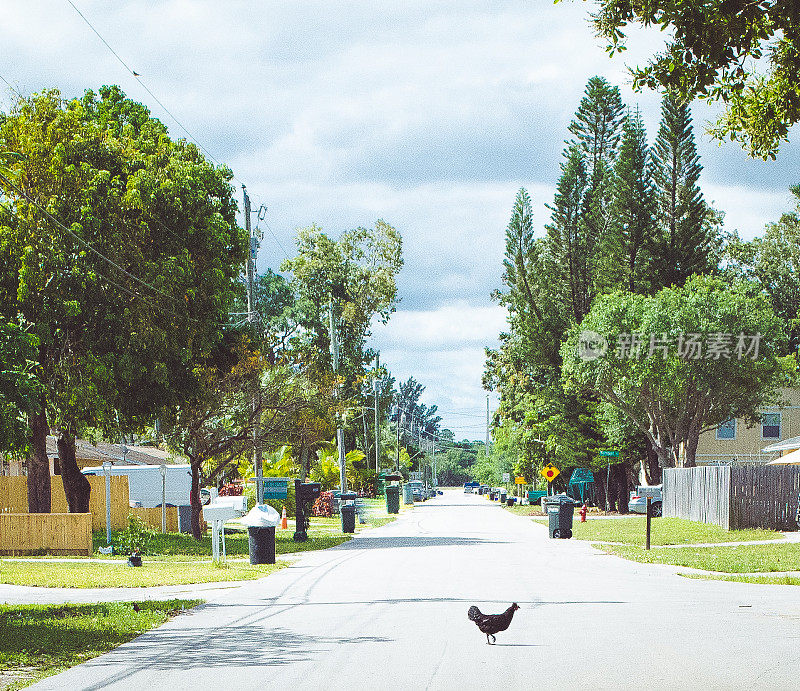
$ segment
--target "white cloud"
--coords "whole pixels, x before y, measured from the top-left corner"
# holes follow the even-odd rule
[[[245,182],[255,205],[269,206],[258,268],[278,268],[286,250],[291,254],[295,228],[318,222],[330,235],[383,218],[397,227],[404,239],[405,267],[399,279],[402,310],[378,336],[397,377],[416,376],[428,389],[429,401],[456,409],[484,407],[486,398],[480,388],[483,350],[504,326],[488,293],[500,286],[506,227],[517,189],[524,185],[532,195],[535,228],[541,233],[549,215],[543,204],[551,201],[568,126],[589,77],[599,73],[620,86],[625,102],[641,107],[652,143],[659,120],[659,98],[655,93],[632,94],[625,69],[659,48],[663,35],[636,31],[623,58],[610,62],[587,22],[587,3],[531,3],[524,0],[477,1],[407,0],[400,2],[295,3],[243,0],[151,0],[135,3],[75,0],[77,6],[127,63],[204,146]],[[80,95],[84,89],[117,82],[133,98],[142,101],[180,137],[180,130],[63,0],[6,4],[0,26],[1,75],[25,93],[58,86],[65,95]],[[727,214],[726,225],[751,238],[793,205],[786,188],[799,181],[800,145],[787,145],[774,164],[748,160],[734,143],[718,147],[700,134],[715,110],[699,103],[694,109],[705,196]]]

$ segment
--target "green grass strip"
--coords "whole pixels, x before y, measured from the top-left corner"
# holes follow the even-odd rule
[[[0,681],[12,680],[11,685],[5,687],[6,691],[26,686],[46,676],[57,673],[113,649],[152,628],[160,625],[179,612],[200,604],[202,600],[168,600],[137,602],[140,611],[134,611],[132,603],[106,603],[51,605],[0,605]]]
[[[709,580],[737,582],[765,585],[791,585],[795,586],[800,585],[800,578],[791,575],[759,577],[761,576],[725,576],[697,574],[686,574],[682,573],[677,575],[687,578],[702,580]]]
[[[598,545],[602,550],[608,553],[641,563],[650,563],[665,564],[726,573],[753,573],[787,571],[800,571],[800,543],[781,543],[779,544],[706,547],[686,547],[645,550],[639,547],[612,545]]]
[[[114,563],[46,562],[37,560],[19,561],[0,560],[0,583],[7,584],[50,587],[89,588],[118,587],[138,587],[191,584],[212,582],[252,580],[266,576],[283,566],[283,564],[254,566],[246,562],[231,562],[221,565],[211,563],[156,561],[143,557],[143,565],[139,567],[127,567],[125,560]]]
[[[671,545],[755,541],[781,539],[782,535],[778,532],[760,529],[728,531],[718,526],[676,518],[658,518],[651,521],[651,545]],[[581,524],[576,514],[573,521],[573,538],[578,540],[613,542],[631,545],[645,545],[646,520],[644,516],[627,516],[619,518],[593,519]],[[537,521],[546,525],[547,519]]]

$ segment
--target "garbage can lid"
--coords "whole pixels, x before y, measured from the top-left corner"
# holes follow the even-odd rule
[[[353,500],[357,498],[357,493],[353,492],[345,492],[341,493],[341,499],[344,500]]]
[[[248,527],[275,527],[279,524],[281,517],[279,513],[270,505],[264,504],[262,505],[257,505],[252,509],[241,519],[241,523]]]

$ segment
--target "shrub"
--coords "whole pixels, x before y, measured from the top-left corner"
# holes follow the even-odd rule
[[[130,554],[134,553],[143,554],[147,554],[151,548],[156,534],[155,530],[146,525],[141,517],[131,514],[128,517],[128,525],[125,530],[116,532],[113,536],[112,542],[120,549],[123,554]]]

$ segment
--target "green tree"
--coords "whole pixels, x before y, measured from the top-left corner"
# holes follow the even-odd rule
[[[154,417],[160,407],[177,402],[196,386],[190,366],[219,340],[245,251],[244,236],[236,224],[229,171],[208,165],[194,145],[169,139],[166,128],[141,105],[126,99],[118,87],[102,87],[98,95],[88,90],[83,98],[65,102],[56,90],[20,100],[0,121],[0,147],[20,154],[5,167],[11,174],[2,178],[3,210],[0,217],[0,314],[19,322],[38,339],[37,371],[45,392],[31,422],[33,453],[29,461],[29,481],[36,489],[28,498],[31,512],[46,511],[50,480],[44,440],[49,428],[56,428],[62,479],[71,511],[87,511],[90,488],[75,462],[75,437],[91,430],[112,433],[141,425]]]
[[[718,279],[692,276],[683,287],[666,288],[651,297],[619,292],[600,297],[580,326],[575,328],[562,348],[565,379],[570,386],[589,391],[624,413],[650,441],[662,466],[673,462],[681,447],[685,450],[685,465],[693,465],[700,434],[733,417],[757,420],[759,408],[775,399],[779,386],[786,381],[787,365],[780,360],[782,334],[780,321],[774,314],[766,297],[750,284],[729,285]],[[586,332],[600,334],[610,344],[609,351],[598,357],[580,357],[579,343]]]
[[[614,168],[610,226],[604,242],[604,259],[607,264],[605,274],[614,277],[613,283],[632,292],[644,292],[647,280],[648,258],[646,252],[648,243],[654,232],[655,200],[645,128],[638,110],[628,115],[624,123],[622,142]]]
[[[35,337],[26,333],[16,324],[0,321],[0,392],[0,453],[9,454],[20,454],[28,451],[29,438],[27,417],[37,411],[41,389],[34,370],[37,351],[37,341]]]
[[[337,378],[343,410],[360,408],[364,404],[362,383],[367,373],[367,366],[376,354],[366,346],[374,319],[386,322],[395,308],[397,300],[396,278],[403,264],[401,235],[391,226],[380,219],[372,229],[360,228],[344,232],[338,240],[331,239],[316,225],[300,230],[297,237],[298,253],[296,257],[283,263],[282,270],[292,272],[292,285],[298,300],[306,307],[302,323],[302,338],[298,341],[294,359],[314,381],[324,386],[333,379],[329,319],[332,306],[338,336],[339,350],[339,367]],[[353,447],[360,430],[355,424],[362,419],[353,414],[346,419],[346,445]]]
[[[650,248],[652,256],[651,283],[654,290],[673,285],[682,285],[688,277],[694,274],[710,273],[717,269],[720,247],[720,230],[717,217],[705,202],[698,184],[702,169],[696,149],[689,106],[666,94],[662,102],[660,127],[652,152],[652,169],[657,205],[657,225]]]
[[[751,155],[766,158],[774,158],[781,142],[787,140],[789,128],[800,119],[800,35],[797,31],[800,15],[797,4],[791,0],[766,0],[756,3],[730,2],[726,0],[663,0],[647,3],[630,0],[600,0],[599,9],[591,16],[598,35],[607,40],[607,51],[612,54],[625,50],[628,27],[634,25],[658,28],[667,36],[665,50],[654,55],[645,66],[631,69],[634,88],[662,88],[677,95],[686,104],[696,96],[725,104],[725,111],[711,131],[716,138],[738,140]]]

